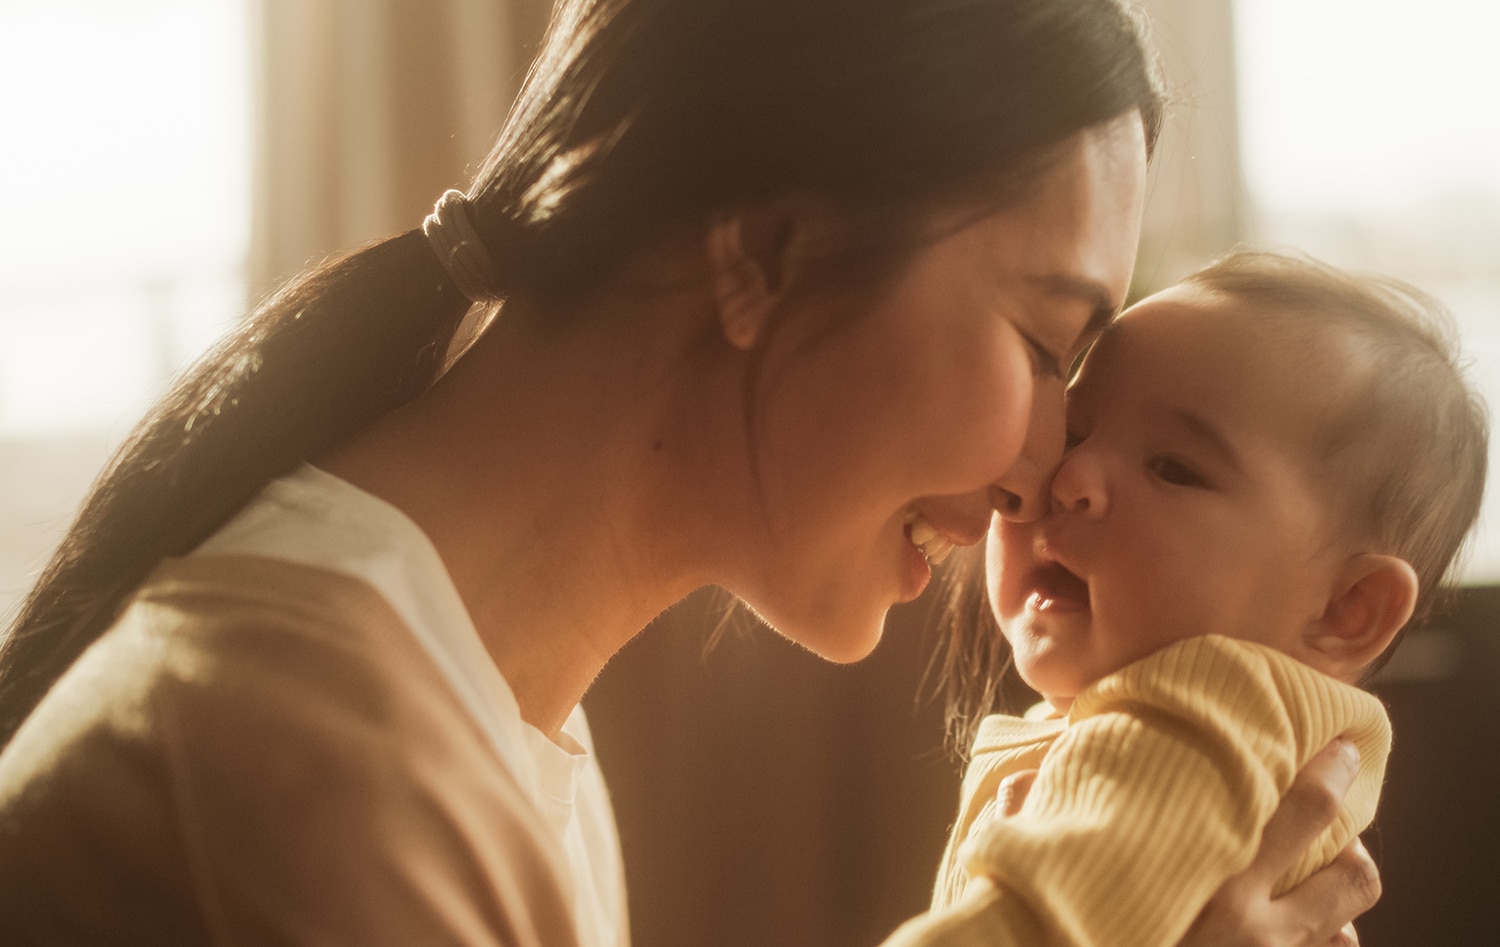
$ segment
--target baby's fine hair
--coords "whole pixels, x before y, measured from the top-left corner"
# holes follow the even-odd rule
[[[1308,338],[1295,330],[1311,319],[1319,330],[1340,330],[1357,345],[1358,359],[1348,367],[1360,373],[1351,396],[1328,419],[1319,470],[1348,523],[1384,553],[1403,557],[1416,571],[1420,588],[1412,623],[1428,618],[1452,572],[1479,513],[1487,469],[1488,419],[1485,404],[1465,376],[1454,319],[1443,305],[1427,293],[1393,278],[1346,271],[1307,257],[1267,251],[1237,250],[1186,278],[1185,283],[1244,302],[1288,331],[1291,343]],[[1310,371],[1326,374],[1339,368],[1314,361]]]

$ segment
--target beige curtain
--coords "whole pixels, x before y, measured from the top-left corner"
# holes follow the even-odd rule
[[[1150,174],[1147,205],[1137,269],[1136,292],[1147,293],[1163,287],[1231,248],[1243,238],[1247,202],[1241,170],[1234,47],[1232,0],[1147,0],[1144,4],[1173,102]]]
[[[256,119],[253,235],[250,268],[252,293],[257,295],[322,256],[419,225],[442,189],[464,186],[496,135],[546,23],[548,0],[253,0],[251,5]]]
[[[254,228],[250,266],[251,290],[256,295],[326,254],[416,226],[443,188],[463,185],[495,137],[547,21],[551,0],[252,0],[257,126]],[[1144,0],[1175,102],[1152,174],[1137,283],[1142,292],[1160,287],[1236,243],[1243,231],[1244,200],[1239,159],[1231,0]]]

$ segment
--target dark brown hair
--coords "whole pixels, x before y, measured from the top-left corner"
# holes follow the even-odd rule
[[[501,295],[527,297],[548,313],[601,288],[621,261],[678,227],[703,225],[719,212],[790,194],[814,194],[868,223],[860,252],[871,258],[909,251],[917,212],[942,200],[984,205],[999,181],[1077,131],[1138,110],[1153,142],[1162,111],[1153,66],[1138,20],[1117,0],[564,0],[500,139],[469,190],[479,232],[497,268]],[[420,231],[413,230],[316,267],[262,305],[234,333],[182,377],[122,446],[87,496],[78,519],[27,598],[0,653],[0,745],[77,656],[111,624],[134,589],[162,559],[190,552],[270,480],[337,443],[430,386],[468,304],[448,282]]]

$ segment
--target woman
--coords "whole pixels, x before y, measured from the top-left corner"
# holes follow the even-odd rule
[[[948,546],[977,543],[992,512],[1029,517],[1058,453],[1064,367],[1122,303],[1133,261],[1147,154],[1159,121],[1159,98],[1135,23],[1111,0],[571,0],[564,4],[506,130],[467,195],[447,195],[425,226],[316,269],[267,304],[175,388],[120,452],[25,606],[4,651],[0,712],[10,744],[0,762],[0,914],[13,929],[63,942],[150,932],[153,941],[623,944],[627,931],[613,825],[578,701],[604,662],[655,615],[704,583],[727,587],[789,638],[835,661],[859,660],[875,646],[889,605],[919,595]],[[1304,943],[1285,931],[1333,930],[1369,904],[1358,886],[1328,875],[1275,903],[1251,879],[1225,888],[1199,942]],[[478,339],[443,373],[461,319],[481,302]],[[1315,771],[1307,798],[1333,790]]]

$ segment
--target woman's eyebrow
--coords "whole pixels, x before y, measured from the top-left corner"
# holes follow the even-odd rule
[[[1028,277],[1027,281],[1049,295],[1060,296],[1080,301],[1088,305],[1091,311],[1090,317],[1081,334],[1081,338],[1089,339],[1101,332],[1113,319],[1121,307],[1104,285],[1088,278],[1060,273]]]

